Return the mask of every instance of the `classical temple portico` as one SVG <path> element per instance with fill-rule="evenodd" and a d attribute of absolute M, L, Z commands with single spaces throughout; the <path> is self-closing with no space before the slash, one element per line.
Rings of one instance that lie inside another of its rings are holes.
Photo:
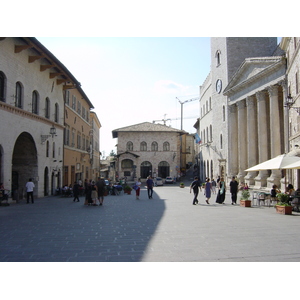
<path fill-rule="evenodd" d="M 230 175 L 233 176 L 238 172 L 237 177 L 240 182 L 245 182 L 255 188 L 270 187 L 274 184 L 280 185 L 281 174 L 280 170 L 252 172 L 246 172 L 245 170 L 257 164 L 272 158 L 282 153 L 282 142 L 284 138 L 283 133 L 283 115 L 280 111 L 280 107 L 283 111 L 283 88 L 279 85 L 272 85 L 263 90 L 256 93 L 234 103 L 229 105 L 230 120 L 229 127 L 231 139 L 230 152 Z M 235 131 L 238 127 L 238 132 Z M 236 163 L 238 166 L 236 169 Z"/>
<path fill-rule="evenodd" d="M 228 97 L 228 128 L 229 132 L 228 167 L 228 173 L 229 177 L 236 176 L 240 182 L 244 182 L 256 189 L 264 188 L 265 187 L 270 188 L 274 184 L 280 186 L 281 178 L 281 170 L 271 170 L 252 172 L 246 172 L 245 170 L 255 165 L 275 157 L 285 152 L 285 128 L 284 101 L 286 92 L 285 81 L 285 58 L 278 56 L 276 57 L 250 58 L 245 60 L 224 90 L 224 95 Z"/>

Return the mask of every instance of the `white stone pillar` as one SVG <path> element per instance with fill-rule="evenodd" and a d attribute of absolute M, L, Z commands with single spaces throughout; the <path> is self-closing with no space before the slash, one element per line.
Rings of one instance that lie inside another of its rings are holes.
<path fill-rule="evenodd" d="M 248 158 L 247 151 L 247 121 L 246 104 L 245 100 L 242 100 L 237 102 L 238 112 L 238 149 L 239 167 L 238 180 L 242 182 L 244 181 L 244 178 L 246 174 L 245 169 L 247 169 L 247 163 L 248 165 L 247 156 Z"/>
<path fill-rule="evenodd" d="M 258 164 L 258 145 L 257 118 L 257 114 L 255 97 L 253 96 L 249 96 L 246 98 L 247 114 L 247 130 L 248 136 L 247 143 L 248 163 L 247 168 L 249 168 L 257 164 Z M 255 182 L 254 179 L 257 174 L 257 172 L 248 172 L 245 178 L 245 182 L 249 185 L 254 185 Z"/>
<path fill-rule="evenodd" d="M 228 118 L 229 122 L 229 131 L 228 156 L 229 160 L 228 165 L 229 168 L 228 173 L 229 178 L 232 178 L 232 176 L 237 176 L 239 170 L 238 167 L 238 127 L 237 112 L 237 108 L 236 104 L 231 104 L 233 105 L 229 105 L 229 114 Z"/>
<path fill-rule="evenodd" d="M 268 156 L 268 138 L 267 115 L 266 94 L 264 91 L 260 91 L 256 93 L 257 103 L 257 110 L 258 128 L 257 126 L 258 132 L 258 151 L 259 163 L 263 162 L 269 159 Z M 266 186 L 268 174 L 268 171 L 259 171 L 259 173 L 255 178 L 255 186 L 254 188 L 258 189 Z"/>
<path fill-rule="evenodd" d="M 270 99 L 269 103 L 270 115 L 270 129 L 271 159 L 281 154 L 281 142 L 280 137 L 281 139 L 280 116 L 279 108 L 278 91 L 278 86 L 271 86 L 267 89 Z M 274 184 L 280 186 L 281 170 L 272 170 L 271 176 L 267 180 L 269 189 Z"/>

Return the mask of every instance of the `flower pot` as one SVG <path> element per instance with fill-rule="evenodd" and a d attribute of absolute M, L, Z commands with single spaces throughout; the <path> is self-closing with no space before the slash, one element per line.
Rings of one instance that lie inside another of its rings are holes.
<path fill-rule="evenodd" d="M 131 191 L 127 190 L 123 191 L 129 195 L 131 195 Z"/>
<path fill-rule="evenodd" d="M 277 205 L 275 206 L 276 208 L 276 212 L 280 214 L 289 215 L 293 214 L 292 213 L 292 206 L 285 206 Z"/>
<path fill-rule="evenodd" d="M 240 200 L 240 206 L 245 207 L 251 207 L 251 200 Z"/>
<path fill-rule="evenodd" d="M 184 188 L 185 186 L 184 185 L 180 185 L 180 188 Z"/>

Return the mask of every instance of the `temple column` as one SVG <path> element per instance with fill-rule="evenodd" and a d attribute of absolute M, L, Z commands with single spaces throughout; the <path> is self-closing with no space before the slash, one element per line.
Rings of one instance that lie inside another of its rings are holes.
<path fill-rule="evenodd" d="M 246 98 L 247 114 L 247 130 L 248 136 L 247 143 L 248 163 L 247 168 L 249 168 L 257 164 L 258 164 L 258 148 L 257 125 L 257 120 L 256 107 L 255 102 L 256 104 L 255 97 L 253 96 L 249 96 Z M 257 172 L 248 172 L 245 178 L 245 182 L 249 185 L 254 185 L 255 181 L 254 180 L 257 174 Z"/>
<path fill-rule="evenodd" d="M 270 99 L 269 103 L 270 109 L 270 130 L 271 158 L 273 158 L 281 154 L 281 150 L 280 135 L 281 137 L 280 118 L 279 106 L 278 95 L 278 87 L 276 86 L 271 86 L 267 89 Z M 273 184 L 280 186 L 281 171 L 279 170 L 272 170 L 271 176 L 267 179 L 269 189 L 270 188 L 271 188 Z"/>
<path fill-rule="evenodd" d="M 243 182 L 246 174 L 245 169 L 247 169 L 247 163 L 248 165 L 247 156 L 248 158 L 247 151 L 247 121 L 246 104 L 245 100 L 242 100 L 237 102 L 238 112 L 238 154 L 239 172 L 237 177 L 240 182 Z"/>
<path fill-rule="evenodd" d="M 229 161 L 228 165 L 229 169 L 228 171 L 228 175 L 231 180 L 232 176 L 237 176 L 238 172 L 238 130 L 237 111 L 237 107 L 234 103 L 233 105 L 229 105 L 229 114 L 228 118 L 229 122 L 229 141 L 228 146 L 229 144 L 228 155 Z"/>
<path fill-rule="evenodd" d="M 257 126 L 258 132 L 258 163 L 264 162 L 264 161 L 268 160 L 268 135 L 267 116 L 266 93 L 262 91 L 260 91 L 256 93 L 257 103 L 257 110 L 258 128 Z M 268 171 L 259 171 L 258 175 L 255 178 L 255 189 L 259 189 L 266 186 L 268 174 Z"/>

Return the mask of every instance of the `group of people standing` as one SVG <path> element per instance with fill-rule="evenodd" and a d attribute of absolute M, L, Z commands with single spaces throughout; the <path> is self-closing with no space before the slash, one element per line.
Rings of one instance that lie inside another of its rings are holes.
<path fill-rule="evenodd" d="M 90 205 L 97 206 L 97 201 L 99 202 L 99 206 L 103 205 L 104 199 L 105 186 L 105 182 L 104 178 L 97 177 L 99 178 L 96 182 L 92 180 L 88 181 L 87 178 L 84 183 L 85 195 L 85 205 Z M 79 182 L 75 182 L 73 188 L 73 193 L 74 197 L 73 201 L 75 202 L 75 201 L 79 202 L 80 186 Z"/>
<path fill-rule="evenodd" d="M 226 185 L 223 177 L 218 176 L 217 183 L 213 178 L 211 183 L 209 178 L 207 178 L 203 187 L 204 189 L 204 194 L 206 197 L 206 202 L 208 205 L 212 194 L 217 194 L 216 201 L 216 203 L 223 204 L 224 204 L 226 193 Z M 235 177 L 234 175 L 232 178 L 229 185 L 230 189 L 232 205 L 236 205 L 237 201 L 237 195 L 239 190 L 242 189 L 246 189 L 250 188 L 246 184 L 242 183 L 240 186 Z M 193 182 L 191 183 L 190 188 L 190 193 L 193 188 L 194 195 L 193 204 L 194 205 L 198 204 L 198 201 L 197 196 L 198 198 L 199 189 L 201 190 L 202 189 L 201 184 L 198 178 L 199 177 L 195 177 Z M 218 192 L 216 192 L 216 188 L 218 188 Z"/>
<path fill-rule="evenodd" d="M 209 201 L 211 197 L 212 193 L 217 195 L 216 199 L 216 203 L 223 204 L 225 200 L 226 188 L 224 178 L 219 176 L 216 183 L 214 179 L 210 183 L 210 178 L 206 178 L 206 181 L 203 187 L 204 188 L 204 192 L 206 199 L 206 203 L 210 205 Z M 198 204 L 198 199 L 199 189 L 202 190 L 202 187 L 198 177 L 195 177 L 193 182 L 191 183 L 190 188 L 190 194 L 193 189 L 194 196 L 192 205 L 193 204 L 194 205 Z M 216 192 L 216 188 L 218 188 L 218 192 Z"/>

